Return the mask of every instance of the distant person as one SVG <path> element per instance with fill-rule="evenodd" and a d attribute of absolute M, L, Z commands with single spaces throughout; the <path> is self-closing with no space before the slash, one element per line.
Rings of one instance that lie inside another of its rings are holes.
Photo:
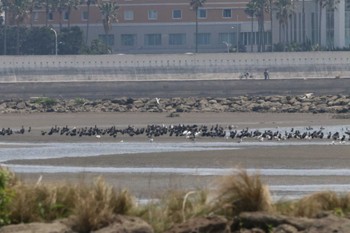
<path fill-rule="evenodd" d="M 264 78 L 265 80 L 269 79 L 269 73 L 268 69 L 265 69 L 264 74 Z"/>

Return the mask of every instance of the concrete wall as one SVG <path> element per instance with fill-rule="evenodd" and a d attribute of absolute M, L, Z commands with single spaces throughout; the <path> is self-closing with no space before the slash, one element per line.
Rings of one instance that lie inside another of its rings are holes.
<path fill-rule="evenodd" d="M 255 78 L 262 78 L 262 73 L 265 68 L 269 68 L 271 78 L 333 78 L 337 76 L 344 78 L 350 77 L 350 52 L 308 52 L 306 53 L 246 53 L 192 54 L 136 55 L 66 56 L 2 56 L 0 62 L 0 82 L 16 82 L 39 81 L 43 82 L 80 81 L 131 81 L 172 80 L 229 79 L 238 79 L 241 72 L 252 72 Z"/>

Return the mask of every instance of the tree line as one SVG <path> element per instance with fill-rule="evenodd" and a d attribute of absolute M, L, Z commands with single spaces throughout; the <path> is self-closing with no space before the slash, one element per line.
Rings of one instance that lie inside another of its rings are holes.
<path fill-rule="evenodd" d="M 52 54 L 55 45 L 49 42 L 56 41 L 48 23 L 49 15 L 55 12 L 59 13 L 59 19 L 58 48 L 59 54 L 65 54 L 90 53 L 94 54 L 107 53 L 109 50 L 107 44 L 104 44 L 97 40 L 92 41 L 91 45 L 87 46 L 89 32 L 90 8 L 91 4 L 97 4 L 100 10 L 103 25 L 106 35 L 104 39 L 107 39 L 113 22 L 116 22 L 119 8 L 115 0 L 103 1 L 105 0 L 0 0 L 0 10 L 4 15 L 1 20 L 1 30 L 0 47 L 1 54 L 7 55 L 36 54 Z M 85 42 L 82 32 L 79 28 L 70 26 L 70 16 L 73 10 L 77 9 L 79 5 L 87 5 L 87 16 Z M 45 9 L 45 27 L 33 27 L 34 13 L 38 9 Z M 68 19 L 67 27 L 64 28 L 62 23 L 63 13 L 65 13 Z M 30 27 L 25 27 L 24 22 L 30 21 Z M 37 48 L 34 44 L 41 45 Z M 29 45 L 33 47 L 28 48 Z"/>
<path fill-rule="evenodd" d="M 119 6 L 115 0 L 0 0 L 0 9 L 4 14 L 1 30 L 0 47 L 1 54 L 43 54 L 52 52 L 52 44 L 48 43 L 37 49 L 25 47 L 34 43 L 32 38 L 39 39 L 41 45 L 47 40 L 54 41 L 50 32 L 48 21 L 49 15 L 56 11 L 59 15 L 59 48 L 59 54 L 93 53 L 103 53 L 108 52 L 108 48 L 107 43 L 112 24 L 117 21 Z M 254 21 L 256 18 L 258 25 L 258 39 L 257 44 L 259 52 L 278 50 L 291 50 L 295 49 L 306 50 L 312 50 L 309 38 L 306 38 L 305 27 L 305 0 L 301 0 L 302 14 L 302 45 L 296 45 L 293 41 L 292 20 L 296 13 L 295 1 L 291 0 L 251 0 L 246 5 L 245 12 L 251 19 L 251 34 L 253 34 Z M 103 39 L 105 44 L 95 40 L 90 46 L 86 46 L 88 41 L 90 14 L 90 5 L 97 4 L 100 10 L 105 36 Z M 86 34 L 82 36 L 82 31 L 70 26 L 70 14 L 81 5 L 85 5 L 87 9 Z M 326 8 L 332 10 L 336 9 L 340 0 L 316 0 L 318 7 L 318 29 L 317 44 L 313 45 L 320 48 L 322 37 L 322 23 L 323 17 L 322 10 Z M 273 14 L 279 25 L 279 42 L 277 45 L 267 44 L 264 34 L 265 32 L 264 24 L 267 17 L 270 16 L 271 28 L 271 36 L 273 33 L 273 23 L 274 19 Z M 198 31 L 198 9 L 205 6 L 206 0 L 189 0 L 189 4 L 191 8 L 195 13 L 195 34 L 197 39 Z M 37 28 L 33 28 L 34 12 L 36 9 L 44 9 L 46 14 L 45 27 Z M 64 28 L 62 23 L 63 13 L 67 15 L 67 27 Z M 24 23 L 29 20 L 30 24 L 29 29 L 24 27 Z M 198 50 L 198 41 L 196 38 L 195 43 L 196 53 Z M 67 35 L 73 36 L 73 39 L 67 39 Z M 42 34 L 42 37 L 36 37 L 36 34 Z M 76 43 L 80 42 L 80 48 Z M 16 25 L 10 27 L 7 25 Z"/>

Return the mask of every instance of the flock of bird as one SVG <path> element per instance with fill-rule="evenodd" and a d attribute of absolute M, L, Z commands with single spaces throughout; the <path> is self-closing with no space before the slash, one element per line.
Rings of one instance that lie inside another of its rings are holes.
<path fill-rule="evenodd" d="M 238 139 L 238 143 L 248 139 L 253 139 L 261 141 L 270 140 L 276 140 L 278 141 L 292 139 L 298 140 L 325 139 L 331 140 L 331 143 L 335 144 L 336 142 L 343 143 L 350 140 L 350 128 L 344 128 L 336 132 L 327 131 L 323 126 L 315 130 L 311 127 L 305 127 L 303 130 L 291 128 L 287 130 L 283 130 L 279 128 L 262 130 L 260 129 L 251 129 L 247 128 L 241 129 L 231 125 L 226 127 L 217 124 L 212 126 L 192 124 L 190 125 L 181 124 L 175 125 L 160 125 L 152 124 L 145 127 L 139 127 L 129 126 L 122 128 L 117 128 L 115 125 L 107 128 L 101 128 L 96 126 L 79 128 L 66 126 L 60 127 L 56 125 L 47 130 L 41 130 L 41 136 L 49 136 L 53 135 L 85 137 L 95 137 L 99 139 L 105 137 L 113 137 L 122 136 L 123 138 L 128 137 L 132 137 L 141 135 L 146 136 L 151 143 L 156 138 L 164 136 L 173 137 L 182 137 L 193 141 L 199 138 L 213 138 Z M 28 134 L 32 132 L 31 126 L 26 129 L 22 126 L 20 129 L 2 128 L 0 131 L 0 136 L 10 136 L 14 134 Z"/>

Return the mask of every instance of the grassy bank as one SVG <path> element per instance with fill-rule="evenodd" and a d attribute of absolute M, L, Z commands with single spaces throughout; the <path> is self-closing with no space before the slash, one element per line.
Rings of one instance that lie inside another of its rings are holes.
<path fill-rule="evenodd" d="M 322 211 L 332 211 L 337 215 L 345 215 L 349 211 L 350 203 L 350 194 L 341 195 L 330 191 L 318 193 L 305 197 L 299 200 L 289 201 L 272 202 L 270 192 L 267 186 L 263 184 L 258 174 L 249 175 L 244 169 L 237 173 L 217 179 L 212 190 L 174 190 L 168 193 L 158 201 L 144 205 L 138 205 L 134 197 L 127 190 L 115 189 L 104 181 L 102 177 L 97 177 L 93 185 L 79 184 L 43 185 L 40 180 L 34 185 L 28 185 L 19 180 L 11 171 L 1 168 L 0 173 L 0 225 L 35 222 L 50 222 L 57 219 L 65 219 L 74 231 L 83 233 L 102 228 L 110 224 L 116 214 L 135 216 L 142 218 L 152 226 L 155 232 L 163 232 L 175 224 L 184 222 L 193 217 L 201 216 L 220 215 L 230 219 L 243 212 L 262 211 L 296 217 L 313 217 Z"/>

